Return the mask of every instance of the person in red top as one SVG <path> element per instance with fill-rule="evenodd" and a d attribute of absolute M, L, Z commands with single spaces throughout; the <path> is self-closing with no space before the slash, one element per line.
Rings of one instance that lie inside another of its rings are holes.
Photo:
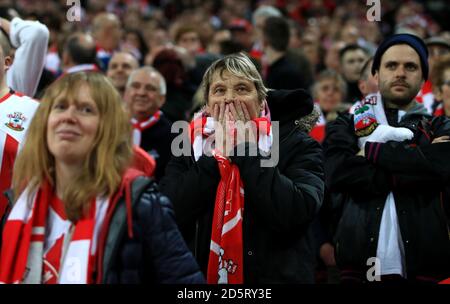
<path fill-rule="evenodd" d="M 32 118 L 39 104 L 36 100 L 19 93 L 21 91 L 32 96 L 36 89 L 42 70 L 44 62 L 49 33 L 46 27 L 38 22 L 25 21 L 16 17 L 10 22 L 0 17 L 0 25 L 4 32 L 0 32 L 0 219 L 2 219 L 8 204 L 3 192 L 10 187 L 14 161 L 27 131 Z M 13 56 L 13 46 L 17 47 Z"/>

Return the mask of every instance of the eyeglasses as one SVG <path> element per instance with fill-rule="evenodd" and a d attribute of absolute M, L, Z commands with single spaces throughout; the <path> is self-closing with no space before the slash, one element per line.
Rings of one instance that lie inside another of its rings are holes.
<path fill-rule="evenodd" d="M 446 79 L 448 80 L 444 80 L 442 84 L 442 85 L 446 85 L 450 86 L 450 79 Z"/>

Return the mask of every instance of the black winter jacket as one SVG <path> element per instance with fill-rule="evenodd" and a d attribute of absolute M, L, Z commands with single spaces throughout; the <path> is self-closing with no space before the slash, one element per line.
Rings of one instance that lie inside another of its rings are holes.
<path fill-rule="evenodd" d="M 327 185 L 339 199 L 334 201 L 333 210 L 337 210 L 339 219 L 335 236 L 336 256 L 338 266 L 343 269 L 356 270 L 364 274 L 372 265 L 366 266 L 367 259 L 376 255 L 380 226 L 384 205 L 389 192 L 393 192 L 395 200 L 400 230 L 405 251 L 406 269 L 408 279 L 423 277 L 438 279 L 447 278 L 450 274 L 450 236 L 448 228 L 449 206 L 448 188 L 450 177 L 450 143 L 430 144 L 435 137 L 450 135 L 450 120 L 443 117 L 433 118 L 426 115 L 405 115 L 397 126 L 406 127 L 413 131 L 414 137 L 411 141 L 379 143 L 365 143 L 365 155 L 370 157 L 355 156 L 359 150 L 357 139 L 354 131 L 353 114 L 341 114 L 336 121 L 327 125 L 327 134 L 324 144 Z M 378 153 L 369 153 L 370 148 Z"/>
<path fill-rule="evenodd" d="M 133 235 L 132 239 L 128 234 L 126 191 L 119 199 L 113 210 L 110 223 L 104 241 L 103 251 L 99 253 L 100 257 L 94 275 L 94 282 L 100 281 L 104 284 L 141 284 L 148 283 L 191 284 L 205 283 L 204 277 L 181 235 L 175 222 L 171 203 L 166 196 L 161 195 L 155 182 L 145 177 L 137 177 L 131 184 L 132 229 Z M 13 198 L 12 190 L 6 193 L 10 204 L 9 212 L 12 206 Z M 0 222 L 0 236 L 7 218 L 7 213 Z M 103 244 L 100 232 L 99 244 Z M 97 273 L 102 274 L 99 279 Z"/>
<path fill-rule="evenodd" d="M 132 190 L 133 238 L 129 237 L 127 232 L 126 205 L 124 198 L 118 203 L 112 217 L 107 236 L 103 260 L 102 282 L 109 284 L 123 283 L 127 284 L 148 283 L 172 283 L 180 284 L 205 283 L 204 278 L 197 264 L 182 237 L 175 222 L 171 203 L 167 198 L 159 193 L 156 183 L 146 178 L 138 177 L 133 183 Z"/>
<path fill-rule="evenodd" d="M 245 196 L 243 226 L 244 260 L 244 283 L 313 283 L 314 257 L 312 245 L 310 224 L 321 206 L 324 188 L 324 180 L 321 148 L 317 142 L 310 138 L 308 134 L 296 127 L 296 119 L 312 111 L 312 99 L 302 90 L 288 92 L 271 92 L 268 98 L 272 113 L 272 121 L 280 119 L 279 162 L 275 167 L 260 167 L 261 155 L 250 157 L 231 157 L 231 161 L 238 166 L 244 186 Z M 198 261 L 203 272 L 206 273 L 209 255 L 212 223 L 216 192 L 220 177 L 216 159 L 202 155 L 196 163 L 191 156 L 175 157 L 169 162 L 165 176 L 161 181 L 161 191 L 173 202 L 176 216 L 181 232 Z M 247 153 L 250 146 L 246 142 L 245 147 Z"/>

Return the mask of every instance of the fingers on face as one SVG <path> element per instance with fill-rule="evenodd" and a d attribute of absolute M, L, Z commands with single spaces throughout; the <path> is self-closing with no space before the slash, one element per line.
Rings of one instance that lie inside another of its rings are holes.
<path fill-rule="evenodd" d="M 251 120 L 251 118 L 248 110 L 245 104 L 240 101 L 237 101 L 233 103 L 230 103 L 230 110 L 232 115 L 234 116 L 235 120 L 240 120 L 245 122 Z"/>
<path fill-rule="evenodd" d="M 243 107 L 242 103 L 239 101 L 238 101 L 234 104 L 236 104 L 236 109 L 239 116 L 240 120 L 245 120 L 244 114 Z"/>
<path fill-rule="evenodd" d="M 221 104 L 217 107 L 219 107 L 219 119 L 217 119 L 221 122 L 223 122 L 224 119 L 226 106 L 222 104 Z"/>
<path fill-rule="evenodd" d="M 214 104 L 213 109 L 213 116 L 214 120 L 218 121 L 219 117 L 219 108 L 218 104 Z"/>
<path fill-rule="evenodd" d="M 251 118 L 248 110 L 245 104 L 242 104 L 242 107 L 244 115 L 245 120 L 247 121 L 251 120 Z"/>
<path fill-rule="evenodd" d="M 239 120 L 240 118 L 239 114 L 238 113 L 234 104 L 232 103 L 230 103 L 230 108 L 229 106 L 232 117 L 233 115 L 234 120 Z"/>

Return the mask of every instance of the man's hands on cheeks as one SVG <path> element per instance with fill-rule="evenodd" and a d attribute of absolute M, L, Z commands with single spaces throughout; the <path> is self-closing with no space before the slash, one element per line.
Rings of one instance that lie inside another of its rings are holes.
<path fill-rule="evenodd" d="M 245 142 L 249 142 L 256 143 L 257 139 L 257 131 L 256 124 L 251 122 L 251 118 L 246 105 L 239 101 L 233 101 L 235 102 L 227 103 L 215 104 L 213 108 L 213 116 L 215 123 L 215 141 L 216 145 L 215 148 L 226 157 L 231 156 L 235 146 Z"/>

